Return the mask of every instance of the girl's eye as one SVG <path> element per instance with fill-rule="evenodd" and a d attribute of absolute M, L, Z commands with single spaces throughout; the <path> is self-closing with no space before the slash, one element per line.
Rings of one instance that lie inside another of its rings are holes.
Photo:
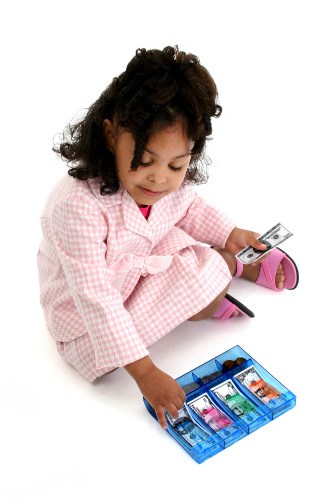
<path fill-rule="evenodd" d="M 150 162 L 139 162 L 139 165 L 145 167 L 151 166 L 152 164 L 151 160 Z"/>
<path fill-rule="evenodd" d="M 139 164 L 140 166 L 147 167 L 151 166 L 153 163 L 153 161 L 148 162 L 144 162 L 140 161 Z M 179 171 L 181 170 L 183 166 L 177 167 L 170 165 L 169 164 L 169 168 L 174 171 Z"/>

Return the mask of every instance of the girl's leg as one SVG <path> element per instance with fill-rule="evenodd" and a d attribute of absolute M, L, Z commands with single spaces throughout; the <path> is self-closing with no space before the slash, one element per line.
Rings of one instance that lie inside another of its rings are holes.
<path fill-rule="evenodd" d="M 162 337 L 190 318 L 194 318 L 198 314 L 209 318 L 209 313 L 201 314 L 208 307 L 217 310 L 221 300 L 219 296 L 226 293 L 230 278 L 230 274 L 235 272 L 234 257 L 225 251 L 226 259 L 222 258 L 216 251 L 208 247 L 198 245 L 185 248 L 174 254 L 172 263 L 169 269 L 164 273 L 146 276 L 140 280 L 131 295 L 124 304 L 131 316 L 137 331 L 147 347 L 155 343 Z M 210 305 L 216 301 L 216 305 Z"/>

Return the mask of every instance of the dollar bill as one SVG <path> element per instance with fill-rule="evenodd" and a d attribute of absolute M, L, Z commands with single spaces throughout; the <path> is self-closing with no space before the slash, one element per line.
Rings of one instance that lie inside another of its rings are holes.
<path fill-rule="evenodd" d="M 239 391 L 230 378 L 224 382 L 210 389 L 219 399 L 223 402 L 239 417 L 242 418 L 246 417 L 249 413 L 256 412 L 257 409 L 255 405 L 251 402 L 243 395 Z"/>
<path fill-rule="evenodd" d="M 213 430 L 217 432 L 233 424 L 233 421 L 216 406 L 209 397 L 207 393 L 204 393 L 197 398 L 187 403 L 192 410 L 210 426 Z"/>
<path fill-rule="evenodd" d="M 169 423 L 175 430 L 179 436 L 183 439 L 192 447 L 206 440 L 210 435 L 196 423 L 192 418 L 185 404 L 179 411 L 179 416 L 175 419 L 166 411 L 166 416 Z"/>
<path fill-rule="evenodd" d="M 259 400 L 265 404 L 268 404 L 272 399 L 280 398 L 281 394 L 277 389 L 265 381 L 259 374 L 253 365 L 233 376 L 238 381 L 252 392 Z"/>
<path fill-rule="evenodd" d="M 268 247 L 265 250 L 261 251 L 250 246 L 246 247 L 235 255 L 237 259 L 244 264 L 250 264 L 256 261 L 275 247 L 279 245 L 285 241 L 293 234 L 281 224 L 277 222 L 277 224 L 257 239 Z"/>

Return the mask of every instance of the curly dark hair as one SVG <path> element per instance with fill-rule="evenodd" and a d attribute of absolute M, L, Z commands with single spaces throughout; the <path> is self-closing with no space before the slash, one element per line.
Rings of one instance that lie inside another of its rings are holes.
<path fill-rule="evenodd" d="M 73 124 L 67 126 L 62 136 L 62 143 L 53 146 L 53 150 L 74 167 L 70 168 L 68 174 L 76 178 L 84 180 L 101 176 L 100 192 L 104 195 L 116 193 L 119 189 L 115 158 L 112 152 L 108 149 L 102 122 L 107 119 L 132 133 L 135 141 L 135 149 L 130 169 L 134 170 L 138 168 L 144 148 L 152 133 L 181 121 L 188 136 L 194 143 L 191 153 L 191 160 L 184 181 L 198 184 L 208 181 L 206 166 L 209 160 L 203 153 L 207 137 L 212 133 L 211 117 L 220 117 L 222 109 L 217 102 L 218 93 L 215 82 L 206 68 L 201 65 L 197 56 L 178 50 L 178 46 L 169 46 L 161 50 L 137 49 L 135 55 L 128 64 L 126 70 L 113 80 L 87 112 L 84 118 Z"/>

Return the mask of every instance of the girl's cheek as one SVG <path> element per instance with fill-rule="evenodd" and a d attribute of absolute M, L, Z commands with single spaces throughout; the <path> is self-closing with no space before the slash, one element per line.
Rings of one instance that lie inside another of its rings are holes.
<path fill-rule="evenodd" d="M 136 177 L 138 177 L 138 170 L 134 171 L 136 170 L 132 170 L 130 169 L 127 174 L 128 174 L 128 176 L 132 178 L 132 179 Z"/>

